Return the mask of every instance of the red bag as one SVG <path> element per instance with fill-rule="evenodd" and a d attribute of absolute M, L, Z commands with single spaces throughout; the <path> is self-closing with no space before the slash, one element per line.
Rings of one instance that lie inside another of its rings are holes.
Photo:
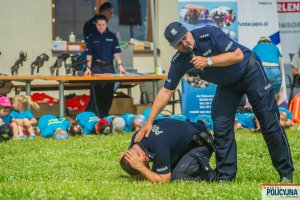
<path fill-rule="evenodd" d="M 89 102 L 90 97 L 87 95 L 81 95 L 77 96 L 67 100 L 66 103 L 67 109 L 70 110 L 75 110 L 84 111 L 86 108 Z"/>
<path fill-rule="evenodd" d="M 59 102 L 59 100 L 52 97 L 44 93 L 35 93 L 31 96 L 32 100 L 33 101 L 39 104 L 58 104 Z"/>

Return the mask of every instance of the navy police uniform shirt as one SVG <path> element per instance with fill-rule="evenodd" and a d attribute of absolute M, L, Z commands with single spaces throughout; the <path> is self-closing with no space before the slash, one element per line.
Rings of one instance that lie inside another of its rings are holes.
<path fill-rule="evenodd" d="M 173 119 L 161 119 L 159 120 L 155 120 L 153 124 L 151 133 L 148 138 L 144 138 L 139 142 L 137 143 L 144 151 L 149 157 L 153 163 L 152 170 L 153 171 L 159 174 L 166 174 L 171 172 L 174 168 L 182 156 L 197 145 L 192 141 L 193 135 L 205 130 L 205 127 L 195 123 Z M 134 143 L 135 133 L 132 138 L 131 145 L 130 147 L 132 147 Z"/>
<path fill-rule="evenodd" d="M 86 53 L 87 55 L 91 55 L 94 59 L 96 59 L 104 61 L 113 61 L 115 52 L 116 53 L 120 53 L 121 51 L 117 37 L 111 32 L 107 29 L 103 34 L 99 33 L 98 31 L 88 40 L 87 45 Z"/>
<path fill-rule="evenodd" d="M 87 42 L 94 34 L 98 32 L 97 27 L 96 29 L 96 24 L 95 20 L 97 15 L 94 16 L 94 17 L 85 22 L 83 30 L 84 39 L 86 43 L 87 43 Z"/>
<path fill-rule="evenodd" d="M 220 67 L 207 67 L 202 70 L 197 69 L 189 62 L 192 58 L 192 53 L 183 53 L 178 51 L 174 56 L 171 62 L 171 66 L 168 74 L 168 78 L 165 82 L 164 86 L 166 89 L 173 90 L 176 88 L 179 82 L 182 77 L 186 73 L 191 76 L 199 75 L 202 79 L 220 86 L 228 86 L 238 81 L 242 76 L 245 71 L 248 62 L 251 54 L 250 50 L 231 39 L 219 28 L 212 26 L 207 26 L 197 29 L 191 31 L 193 37 L 195 41 L 193 52 L 196 56 L 211 57 L 222 53 L 231 52 L 235 51 L 238 48 L 240 48 L 244 55 L 244 60 L 240 62 L 230 66 Z"/>

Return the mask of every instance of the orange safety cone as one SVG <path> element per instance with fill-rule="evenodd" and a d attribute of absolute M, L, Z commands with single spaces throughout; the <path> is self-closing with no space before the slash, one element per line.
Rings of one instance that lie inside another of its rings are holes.
<path fill-rule="evenodd" d="M 289 111 L 290 110 L 292 114 L 292 118 L 294 123 L 298 123 L 299 125 L 300 121 L 300 93 L 299 93 L 295 96 L 294 97 L 290 103 L 289 107 Z"/>

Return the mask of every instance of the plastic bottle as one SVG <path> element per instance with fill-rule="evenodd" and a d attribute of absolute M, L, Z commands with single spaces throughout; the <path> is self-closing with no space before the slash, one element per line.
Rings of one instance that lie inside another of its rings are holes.
<path fill-rule="evenodd" d="M 76 38 L 74 32 L 72 31 L 69 36 L 69 42 L 75 42 Z"/>
<path fill-rule="evenodd" d="M 155 68 L 156 75 L 161 75 L 162 73 L 162 68 L 160 64 L 157 64 Z"/>

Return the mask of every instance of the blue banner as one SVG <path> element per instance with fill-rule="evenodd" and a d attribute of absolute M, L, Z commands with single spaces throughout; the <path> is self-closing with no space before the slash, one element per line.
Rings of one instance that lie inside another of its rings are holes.
<path fill-rule="evenodd" d="M 212 84 L 208 86 L 201 88 L 195 87 L 191 85 L 188 82 L 184 77 L 182 80 L 182 114 L 189 118 L 191 121 L 195 121 L 194 120 L 197 116 L 207 114 L 205 115 L 210 115 L 211 113 L 211 107 L 212 101 L 214 97 L 216 89 L 216 85 Z"/>

